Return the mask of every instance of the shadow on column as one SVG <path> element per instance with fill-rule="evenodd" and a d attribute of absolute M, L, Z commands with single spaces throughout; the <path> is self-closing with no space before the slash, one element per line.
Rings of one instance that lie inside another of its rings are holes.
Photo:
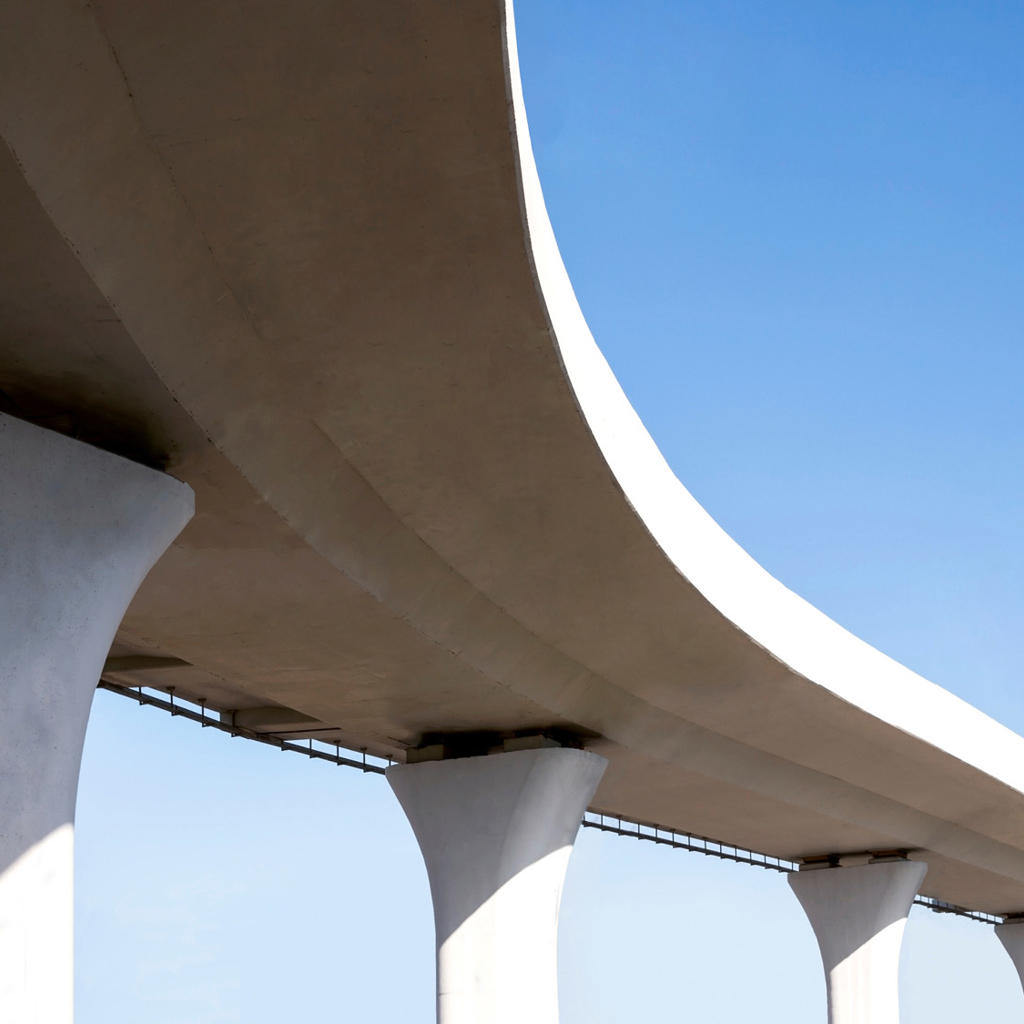
<path fill-rule="evenodd" d="M 73 826 L 80 760 L 89 712 L 104 660 L 125 610 L 148 571 L 192 516 L 194 499 L 189 487 L 169 476 L 0 413 L 0 701 L 0 1019 L 7 1024 L 70 1024 L 73 1012 Z"/>
<path fill-rule="evenodd" d="M 412 826 L 426 863 L 434 909 L 437 957 L 437 1015 L 439 1024 L 556 1024 L 558 1017 L 556 947 L 559 903 L 566 866 L 583 815 L 607 766 L 604 757 L 571 748 L 548 748 L 392 766 L 386 775 Z"/>
<path fill-rule="evenodd" d="M 899 1024 L 898 964 L 907 916 L 927 870 L 927 864 L 899 859 L 851 867 L 826 867 L 788 875 L 790 884 L 807 915 L 817 938 L 825 972 L 830 1024 Z"/>

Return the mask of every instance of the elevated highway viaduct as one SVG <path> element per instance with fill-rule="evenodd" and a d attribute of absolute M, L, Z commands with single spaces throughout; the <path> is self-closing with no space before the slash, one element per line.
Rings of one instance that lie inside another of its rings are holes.
<path fill-rule="evenodd" d="M 389 776 L 423 847 L 434 893 L 443 1024 L 556 1018 L 553 910 L 580 814 L 586 807 L 705 835 L 805 864 L 792 881 L 822 944 L 833 1021 L 896 1021 L 896 964 L 903 919 L 916 892 L 1009 919 L 999 930 L 1015 957 L 1024 902 L 1024 739 L 855 638 L 768 575 L 713 522 L 672 474 L 600 355 L 574 297 L 544 208 L 523 107 L 511 6 L 499 0 L 361 2 L 6 0 L 0 37 L 0 627 L 0 912 L 11 957 L 1 966 L 0 1017 L 13 1021 L 70 1021 L 70 866 L 75 784 L 90 700 L 98 678 L 170 688 L 270 735 L 313 736 L 395 760 Z"/>

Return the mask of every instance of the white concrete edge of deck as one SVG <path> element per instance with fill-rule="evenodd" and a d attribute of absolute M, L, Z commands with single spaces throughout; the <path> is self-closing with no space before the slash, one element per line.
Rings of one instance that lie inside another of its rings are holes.
<path fill-rule="evenodd" d="M 547 211 L 531 145 L 520 74 L 512 0 L 505 0 L 506 69 L 527 239 L 537 283 L 567 377 L 583 417 L 625 497 L 674 566 L 737 628 L 798 674 L 872 716 L 963 761 L 1024 793 L 1024 739 L 971 705 L 860 640 L 775 579 L 752 558 L 709 515 L 678 480 L 628 400 L 590 332 L 562 260 Z"/>

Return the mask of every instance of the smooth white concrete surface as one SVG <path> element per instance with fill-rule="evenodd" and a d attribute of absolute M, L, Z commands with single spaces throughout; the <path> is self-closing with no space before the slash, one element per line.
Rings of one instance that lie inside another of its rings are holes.
<path fill-rule="evenodd" d="M 566 866 L 582 816 L 606 768 L 605 759 L 593 753 L 563 748 L 531 750 L 390 767 L 386 775 L 412 826 L 425 860 L 433 901 L 437 954 L 437 1024 L 556 1024 L 558 1017 L 556 945 L 559 905 Z"/>
<path fill-rule="evenodd" d="M 0 1020 L 7 1024 L 69 1024 L 73 1014 L 72 928 L 73 826 L 79 766 L 90 705 L 106 655 L 123 614 L 144 576 L 193 514 L 193 498 L 189 486 L 161 473 L 10 417 L 0 415 Z"/>
<path fill-rule="evenodd" d="M 899 1024 L 898 966 L 906 918 L 927 871 L 926 863 L 897 860 L 845 868 L 837 867 L 791 873 L 788 881 L 806 913 L 817 938 L 825 972 L 829 1024 Z"/>
<path fill-rule="evenodd" d="M 1024 988 L 1024 919 L 1012 919 L 995 926 L 994 930 L 1002 945 L 1012 961 Z"/>

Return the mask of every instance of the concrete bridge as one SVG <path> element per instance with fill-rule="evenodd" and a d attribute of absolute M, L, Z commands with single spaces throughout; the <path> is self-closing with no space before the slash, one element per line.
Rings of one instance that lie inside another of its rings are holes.
<path fill-rule="evenodd" d="M 706 515 L 667 467 L 592 340 L 557 251 L 534 166 L 520 85 L 511 6 L 495 0 L 333 4 L 36 0 L 4 4 L 0 51 L 0 486 L 0 1018 L 16 1022 L 70 1022 L 72 831 L 78 763 L 97 680 L 170 689 L 258 735 L 319 738 L 396 761 L 387 775 L 419 838 L 432 886 L 438 941 L 438 1015 L 443 1024 L 556 1020 L 555 939 L 560 882 L 582 812 L 590 809 L 715 837 L 803 865 L 790 879 L 820 942 L 835 1023 L 897 1021 L 896 969 L 904 919 L 917 892 L 1007 919 L 996 930 L 1018 965 L 1024 958 L 1024 748 L 1022 738 L 858 640 L 769 576 Z"/>

